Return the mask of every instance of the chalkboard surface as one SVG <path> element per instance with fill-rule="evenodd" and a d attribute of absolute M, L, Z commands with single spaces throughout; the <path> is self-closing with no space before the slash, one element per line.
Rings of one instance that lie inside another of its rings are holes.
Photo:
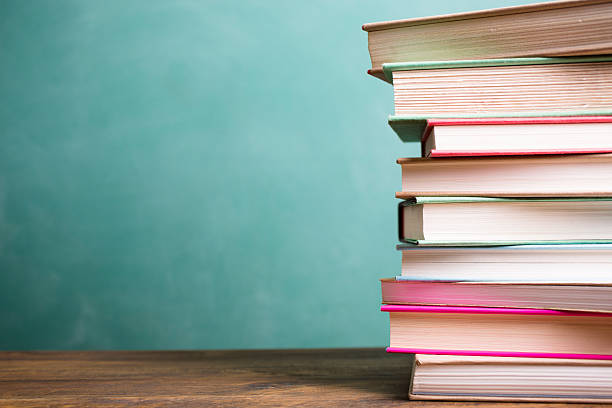
<path fill-rule="evenodd" d="M 516 1 L 317 1 L 73 0 L 41 1 L 4 0 L 0 6 L 0 220 L 0 349 L 107 349 L 337 347 L 386 345 L 388 333 L 387 316 L 379 312 L 380 292 L 378 278 L 397 275 L 401 257 L 394 251 L 396 202 L 393 195 L 401 180 L 395 158 L 414 153 L 416 147 L 401 143 L 385 122 L 392 109 L 392 86 L 364 74 L 369 65 L 366 34 L 359 27 L 367 22 L 520 4 Z"/>

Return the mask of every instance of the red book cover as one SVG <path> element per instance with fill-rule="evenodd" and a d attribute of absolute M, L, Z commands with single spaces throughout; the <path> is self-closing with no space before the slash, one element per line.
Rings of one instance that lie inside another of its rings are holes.
<path fill-rule="evenodd" d="M 612 123 L 612 116 L 562 116 L 560 117 L 519 117 L 497 118 L 436 118 L 428 119 L 422 138 L 423 156 L 426 157 L 425 147 L 434 127 L 453 126 L 486 125 L 533 125 L 552 124 L 556 125 L 567 124 L 608 123 Z M 476 156 L 524 155 L 578 154 L 585 154 L 608 153 L 612 152 L 612 147 L 605 147 L 603 148 L 569 149 L 565 148 L 551 149 L 532 149 L 490 150 L 451 150 L 431 149 L 428 157 L 453 157 Z"/>

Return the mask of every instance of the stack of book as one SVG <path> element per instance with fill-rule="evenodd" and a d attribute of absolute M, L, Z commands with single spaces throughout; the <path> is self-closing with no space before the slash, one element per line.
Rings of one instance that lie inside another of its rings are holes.
<path fill-rule="evenodd" d="M 415 399 L 550 401 L 585 401 L 612 402 L 612 1 L 563 1 L 437 17 L 366 24 L 373 68 L 367 72 L 394 85 L 395 113 L 388 122 L 403 141 L 420 144 L 422 158 L 399 158 L 402 171 L 398 224 L 402 265 L 401 276 L 382 280 L 382 310 L 390 315 L 390 352 L 415 354 L 409 397 Z"/>

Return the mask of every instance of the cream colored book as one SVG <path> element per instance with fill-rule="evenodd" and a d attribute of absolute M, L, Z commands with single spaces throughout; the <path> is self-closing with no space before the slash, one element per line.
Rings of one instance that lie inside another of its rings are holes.
<path fill-rule="evenodd" d="M 612 361 L 542 358 L 530 358 L 474 356 L 434 355 L 416 354 L 415 358 L 408 398 L 416 400 L 498 401 L 612 403 Z"/>
<path fill-rule="evenodd" d="M 612 116 L 564 116 L 559 117 L 485 118 L 428 119 L 426 127 L 421 139 L 423 157 L 499 156 L 514 155 L 561 154 L 612 153 Z"/>
<path fill-rule="evenodd" d="M 589 288 L 591 284 L 612 285 L 612 244 L 606 244 L 491 246 L 492 242 L 483 242 L 484 246 L 429 246 L 405 244 L 397 246 L 401 253 L 401 276 L 396 278 L 412 281 L 441 282 L 462 282 L 494 285 L 500 282 L 510 282 L 518 285 L 522 282 L 543 285 L 529 290 L 522 297 L 517 290 L 504 285 L 500 287 L 454 287 L 452 298 L 458 304 L 484 306 L 501 306 L 504 298 L 509 299 L 510 292 L 517 295 L 515 307 L 532 307 L 549 308 L 542 305 L 525 306 L 528 300 L 553 304 L 557 301 L 562 301 L 566 308 L 598 310 L 605 305 L 612 311 L 612 297 L 608 300 L 604 299 L 612 288 L 608 286 Z M 433 301 L 437 296 L 438 290 L 407 290 L 410 295 L 411 303 Z M 573 287 L 575 296 L 564 298 L 558 291 L 565 290 L 554 286 L 547 289 L 546 285 L 562 284 L 567 285 L 577 284 L 586 286 Z M 404 291 L 400 285 L 397 296 L 400 300 Z M 486 304 L 471 303 L 478 300 L 492 303 Z M 597 299 L 605 301 L 598 304 Z"/>
<path fill-rule="evenodd" d="M 403 241 L 420 245 L 506 245 L 556 243 L 612 243 L 612 198 L 574 199 L 565 198 L 549 199 L 500 199 L 481 197 L 418 197 L 399 204 L 398 216 L 399 239 Z"/>
<path fill-rule="evenodd" d="M 381 305 L 381 311 L 390 313 L 390 345 L 386 351 L 393 353 L 439 354 L 520 357 L 612 360 L 612 314 L 541 309 L 407 305 Z"/>
<path fill-rule="evenodd" d="M 362 29 L 368 32 L 368 44 L 372 65 L 371 74 L 383 79 L 382 65 L 386 63 L 417 61 L 435 61 L 545 56 L 598 55 L 612 52 L 612 3 L 604 0 L 577 1 L 572 0 L 543 3 L 422 18 L 417 18 L 365 24 Z"/>
<path fill-rule="evenodd" d="M 612 56 L 584 58 L 542 58 L 499 60 L 408 63 L 384 65 L 385 72 L 393 77 L 395 116 L 454 117 L 492 115 L 500 117 L 522 114 L 547 116 L 553 114 L 596 114 L 609 111 L 612 107 Z"/>
<path fill-rule="evenodd" d="M 515 156 L 437 158 L 405 158 L 396 160 L 402 169 L 402 190 L 395 195 L 403 199 L 421 196 L 484 196 L 509 197 L 612 197 L 612 154 L 583 154 L 585 155 Z"/>

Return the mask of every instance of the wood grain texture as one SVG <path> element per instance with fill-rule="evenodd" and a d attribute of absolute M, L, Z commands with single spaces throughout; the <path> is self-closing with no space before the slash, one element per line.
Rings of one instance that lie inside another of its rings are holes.
<path fill-rule="evenodd" d="M 76 406 L 137 406 L 141 407 L 174 406 L 188 407 L 197 406 L 298 406 L 302 407 L 339 406 L 367 407 L 376 406 L 441 407 L 441 402 L 407 401 L 411 359 L 408 355 L 388 355 L 381 349 L 335 349 L 329 350 L 192 351 L 118 351 L 82 352 L 0 352 L 0 407 Z M 443 406 L 458 407 L 494 406 L 509 408 L 521 405 L 504 403 L 445 402 Z M 593 404 L 528 404 L 532 407 L 593 407 Z"/>

